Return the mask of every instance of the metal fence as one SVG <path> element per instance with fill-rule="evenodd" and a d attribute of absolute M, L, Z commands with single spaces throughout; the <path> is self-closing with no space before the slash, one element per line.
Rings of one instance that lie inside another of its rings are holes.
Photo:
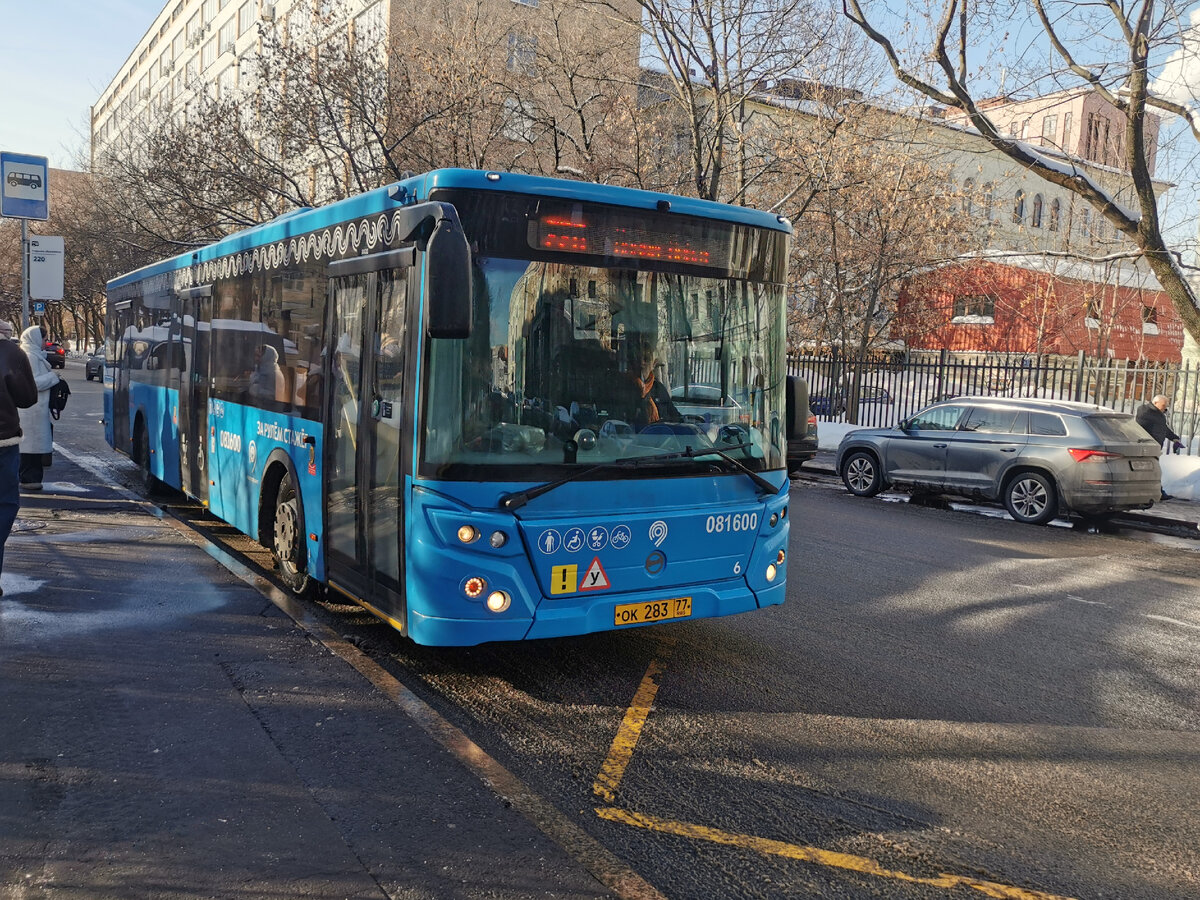
<path fill-rule="evenodd" d="M 868 426 L 891 426 L 935 401 L 959 395 L 1033 397 L 1092 403 L 1131 413 L 1158 393 L 1169 397 L 1168 424 L 1180 434 L 1190 454 L 1200 453 L 1200 366 L 1191 363 L 1173 364 L 1092 359 L 1081 353 L 1075 358 L 1054 357 L 961 355 L 943 351 L 903 356 L 894 355 L 865 357 L 796 355 L 788 358 L 788 373 L 806 378 L 810 387 L 810 406 L 819 419 Z"/>

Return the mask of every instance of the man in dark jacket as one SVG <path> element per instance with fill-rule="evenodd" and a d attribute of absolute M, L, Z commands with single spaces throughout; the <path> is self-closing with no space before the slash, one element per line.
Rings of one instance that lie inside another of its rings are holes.
<path fill-rule="evenodd" d="M 12 327 L 10 323 L 0 321 L 0 573 L 3 568 L 4 546 L 13 526 L 20 505 L 19 478 L 21 428 L 18 410 L 32 407 L 37 402 L 38 392 L 28 357 L 12 339 Z M 4 592 L 0 586 L 0 598 Z"/>
<path fill-rule="evenodd" d="M 1165 442 L 1169 440 L 1173 442 L 1173 449 L 1178 450 L 1183 448 L 1179 435 L 1171 430 L 1166 420 L 1165 413 L 1169 400 L 1165 395 L 1160 394 L 1153 397 L 1149 403 L 1144 403 L 1137 411 L 1135 417 L 1136 422 L 1156 441 L 1161 448 Z M 1161 494 L 1163 500 L 1172 499 L 1165 491 Z"/>

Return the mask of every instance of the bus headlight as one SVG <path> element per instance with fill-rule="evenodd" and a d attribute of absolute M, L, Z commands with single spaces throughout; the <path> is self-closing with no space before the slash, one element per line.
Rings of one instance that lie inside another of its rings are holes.
<path fill-rule="evenodd" d="M 490 537 L 490 545 L 495 549 L 499 549 L 506 545 L 508 539 L 506 533 L 498 530 L 492 533 Z"/>
<path fill-rule="evenodd" d="M 495 590 L 489 594 L 486 600 L 486 605 L 489 610 L 494 613 L 499 613 L 503 612 L 509 608 L 511 601 L 509 594 L 501 590 Z"/>
<path fill-rule="evenodd" d="M 781 549 L 778 553 L 776 563 L 777 565 L 782 566 L 786 558 L 785 551 Z"/>
<path fill-rule="evenodd" d="M 766 573 L 766 580 L 769 582 L 773 582 L 777 576 L 778 572 L 777 566 L 773 563 L 767 566 Z"/>
<path fill-rule="evenodd" d="M 466 524 L 459 527 L 457 532 L 457 536 L 460 541 L 465 544 L 470 544 L 479 538 L 480 534 L 478 530 L 472 525 Z"/>

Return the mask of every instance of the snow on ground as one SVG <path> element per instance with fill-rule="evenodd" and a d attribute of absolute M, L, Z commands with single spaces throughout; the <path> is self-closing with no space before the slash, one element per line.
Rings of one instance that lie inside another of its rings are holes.
<path fill-rule="evenodd" d="M 1166 455 L 1161 458 L 1163 490 L 1179 499 L 1194 500 L 1200 499 L 1200 456 Z M 821 450 L 835 451 L 845 434 L 860 427 L 843 423 L 820 421 L 818 425 L 819 445 Z"/>

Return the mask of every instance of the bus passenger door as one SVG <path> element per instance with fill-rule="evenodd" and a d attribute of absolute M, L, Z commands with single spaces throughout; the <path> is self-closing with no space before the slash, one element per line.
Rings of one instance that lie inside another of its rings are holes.
<path fill-rule="evenodd" d="M 206 503 L 208 496 L 208 427 L 209 368 L 207 330 L 211 314 L 211 285 L 181 290 L 179 333 L 183 359 L 180 371 L 179 396 L 179 420 L 181 484 L 187 494 Z"/>
<path fill-rule="evenodd" d="M 329 398 L 326 414 L 326 543 L 330 583 L 362 599 L 406 630 L 403 580 L 404 390 L 408 274 L 414 255 L 410 248 L 330 264 L 330 299 L 333 341 Z"/>
<path fill-rule="evenodd" d="M 115 340 L 115 364 L 112 368 L 113 390 L 112 421 L 108 427 L 112 428 L 112 447 L 132 456 L 129 407 L 129 372 L 128 335 L 134 331 L 131 301 L 125 300 L 114 304 L 115 323 L 112 327 Z"/>

